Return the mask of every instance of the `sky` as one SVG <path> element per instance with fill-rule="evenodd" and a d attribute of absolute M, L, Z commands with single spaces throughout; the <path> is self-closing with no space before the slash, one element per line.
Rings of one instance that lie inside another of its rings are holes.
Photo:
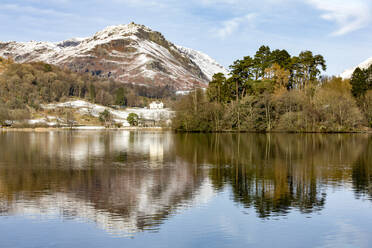
<path fill-rule="evenodd" d="M 110 25 L 126 24 L 132 22 L 145 25 L 152 29 L 160 32 L 173 43 L 205 52 L 226 67 L 232 64 L 234 60 L 249 55 L 253 56 L 256 50 L 262 45 L 267 45 L 274 49 L 285 49 L 293 55 L 297 55 L 304 50 L 310 50 L 325 57 L 328 67 L 326 75 L 336 75 L 347 69 L 355 66 L 368 58 L 372 57 L 372 0 L 211 0 L 0 0 L 0 41 L 59 41 L 75 37 L 88 37 Z"/>

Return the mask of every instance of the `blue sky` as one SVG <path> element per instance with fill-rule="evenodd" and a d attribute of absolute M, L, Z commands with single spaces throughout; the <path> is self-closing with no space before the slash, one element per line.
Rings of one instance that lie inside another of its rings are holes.
<path fill-rule="evenodd" d="M 75 37 L 84 37 L 89 36 L 109 25 L 124 24 L 131 22 L 142 24 L 161 32 L 171 41 L 177 44 L 203 51 L 208 54 L 227 67 L 235 60 L 247 55 L 253 55 L 260 45 L 268 45 L 272 48 L 287 49 L 292 55 L 296 55 L 303 50 L 311 50 L 324 56 L 328 64 L 327 75 L 338 74 L 372 56 L 372 0 L 366 0 L 197 0 L 14 0 L 0 0 L 0 41 L 27 41 L 31 40 L 50 41 L 57 41 Z"/>

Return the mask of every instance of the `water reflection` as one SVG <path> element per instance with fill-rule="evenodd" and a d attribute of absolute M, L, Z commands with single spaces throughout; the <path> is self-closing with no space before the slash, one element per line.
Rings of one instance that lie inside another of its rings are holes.
<path fill-rule="evenodd" d="M 352 174 L 353 188 L 354 188 L 357 198 L 367 197 L 368 199 L 372 200 L 372 138 L 370 138 L 365 146 L 365 148 L 356 161 L 354 167 L 353 165 Z"/>
<path fill-rule="evenodd" d="M 177 151 L 191 162 L 201 164 L 213 164 L 208 173 L 215 188 L 222 190 L 227 184 L 233 188 L 233 200 L 242 204 L 247 208 L 254 207 L 260 217 L 266 217 L 287 214 L 293 207 L 304 213 L 308 213 L 321 210 L 325 204 L 327 187 L 347 187 L 351 184 L 363 183 L 355 187 L 358 193 L 362 193 L 371 187 L 371 161 L 368 157 L 372 153 L 371 138 L 365 135 L 324 135 L 316 134 L 296 135 L 280 134 L 272 135 L 260 134 L 202 135 L 196 136 L 187 134 L 177 140 Z"/>
<path fill-rule="evenodd" d="M 372 138 L 367 135 L 273 134 L 183 134 L 140 132 L 124 132 L 52 132 L 36 133 L 18 132 L 0 133 L 0 213 L 5 216 L 14 215 L 31 216 L 39 218 L 55 218 L 80 219 L 84 221 L 92 221 L 112 234 L 126 235 L 143 231 L 157 231 L 168 218 L 185 209 L 208 203 L 219 192 L 231 191 L 231 199 L 245 208 L 255 210 L 258 217 L 267 219 L 273 216 L 284 216 L 295 210 L 305 213 L 322 212 L 327 201 L 327 190 L 340 188 L 353 190 L 357 198 L 372 198 Z"/>
<path fill-rule="evenodd" d="M 0 151 L 1 162 L 0 179 L 1 211 L 3 215 L 30 215 L 85 219 L 95 221 L 98 225 L 112 233 L 120 235 L 133 233 L 143 230 L 157 230 L 159 224 L 177 209 L 200 203 L 211 196 L 212 192 L 207 179 L 200 174 L 196 175 L 192 167 L 182 161 L 178 161 L 170 151 L 172 144 L 170 133 L 131 133 L 127 132 L 87 133 L 50 132 L 52 133 L 13 133 L 3 134 L 0 139 L 1 145 L 4 149 Z"/>

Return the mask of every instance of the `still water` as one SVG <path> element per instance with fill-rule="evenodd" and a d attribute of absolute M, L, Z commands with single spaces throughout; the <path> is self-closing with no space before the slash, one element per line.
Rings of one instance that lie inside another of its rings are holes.
<path fill-rule="evenodd" d="M 0 132 L 0 247 L 192 247 L 372 247 L 372 136 L 357 134 L 183 134 L 175 134 L 166 132 L 90 131 L 80 132 L 53 131 L 49 132 Z"/>

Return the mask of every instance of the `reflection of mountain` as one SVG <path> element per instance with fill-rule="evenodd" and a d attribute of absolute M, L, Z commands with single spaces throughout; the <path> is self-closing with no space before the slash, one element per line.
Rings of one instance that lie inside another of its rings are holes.
<path fill-rule="evenodd" d="M 176 145 L 178 153 L 182 153 L 181 157 L 190 158 L 190 161 L 206 164 L 214 164 L 209 171 L 211 180 L 216 188 L 223 189 L 227 183 L 232 186 L 235 201 L 240 203 L 247 207 L 254 207 L 261 218 L 276 214 L 287 214 L 293 207 L 305 213 L 322 209 L 326 200 L 325 189 L 328 186 L 344 185 L 349 183 L 354 163 L 365 147 L 367 136 L 359 135 L 298 135 L 278 134 L 274 135 L 254 134 L 217 134 L 203 136 L 187 135 L 181 136 Z"/>
<path fill-rule="evenodd" d="M 181 161 L 173 159 L 168 155 L 171 142 L 170 136 L 165 133 L 78 133 L 59 132 L 55 133 L 10 133 L 0 138 L 1 143 L 11 142 L 4 151 L 0 152 L 1 161 L 4 166 L 0 168 L 0 207 L 2 214 L 41 214 L 86 219 L 94 221 L 100 226 L 115 234 L 124 234 L 154 229 L 178 209 L 184 208 L 191 205 L 202 203 L 212 195 L 213 191 L 210 184 L 203 174 L 194 173 L 194 169 Z"/>
<path fill-rule="evenodd" d="M 202 203 L 213 194 L 210 184 L 207 179 L 202 182 L 201 178 L 194 177 L 189 167 L 182 163 L 178 163 L 173 167 L 160 170 L 142 170 L 127 172 L 122 170 L 106 171 L 80 171 L 64 173 L 60 171 L 55 173 L 62 174 L 59 178 L 50 177 L 44 178 L 38 178 L 39 184 L 50 184 L 50 188 L 42 190 L 32 189 L 28 191 L 26 185 L 22 185 L 23 191 L 14 192 L 8 195 L 8 200 L 2 203 L 2 212 L 7 214 L 39 216 L 43 215 L 55 217 L 62 216 L 66 218 L 75 218 L 94 221 L 101 227 L 114 234 L 125 235 L 145 230 L 156 230 L 160 224 L 177 210 L 193 205 Z M 12 199 L 13 193 L 17 193 L 17 199 Z M 20 181 L 18 177 L 9 180 Z"/>

